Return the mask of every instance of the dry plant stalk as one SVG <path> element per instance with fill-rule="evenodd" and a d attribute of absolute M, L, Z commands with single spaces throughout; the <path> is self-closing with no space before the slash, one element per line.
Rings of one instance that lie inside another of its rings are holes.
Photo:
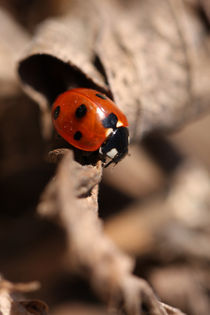
<path fill-rule="evenodd" d="M 67 233 L 69 261 L 74 269 L 88 277 L 96 291 L 104 300 L 109 302 L 110 311 L 123 308 L 126 314 L 141 314 L 145 307 L 150 314 L 168 314 L 165 308 L 156 298 L 146 282 L 132 275 L 133 262 L 131 258 L 121 253 L 104 234 L 101 223 L 97 217 L 97 185 L 100 181 L 101 169 L 100 165 L 97 166 L 97 174 L 95 167 L 89 166 L 82 166 L 75 162 L 72 154 L 67 153 L 60 165 L 55 179 L 48 186 L 42 198 L 39 208 L 39 213 L 58 218 Z M 182 314 L 178 310 L 174 310 L 174 314 Z"/>

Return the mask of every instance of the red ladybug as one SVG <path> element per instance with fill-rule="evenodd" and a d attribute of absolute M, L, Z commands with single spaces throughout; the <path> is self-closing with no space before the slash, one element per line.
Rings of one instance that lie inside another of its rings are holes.
<path fill-rule="evenodd" d="M 80 88 L 76 88 L 63 93 L 55 101 L 52 107 L 52 115 L 53 123 L 57 132 L 68 142 L 75 147 L 85 151 L 94 151 L 99 150 L 99 153 L 104 157 L 108 156 L 111 160 L 106 166 L 107 166 L 111 163 L 117 163 L 128 153 L 128 141 L 129 135 L 127 127 L 128 123 L 126 117 L 114 103 L 104 94 L 92 89 Z"/>

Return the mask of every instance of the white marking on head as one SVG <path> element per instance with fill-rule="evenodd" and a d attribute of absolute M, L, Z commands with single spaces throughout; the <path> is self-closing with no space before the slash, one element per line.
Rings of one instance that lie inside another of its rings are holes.
<path fill-rule="evenodd" d="M 108 152 L 106 154 L 109 158 L 114 159 L 114 158 L 118 153 L 117 149 L 114 148 L 112 149 Z"/>
<path fill-rule="evenodd" d="M 112 128 L 108 128 L 107 130 L 106 128 L 106 139 L 113 131 L 113 129 Z"/>
<path fill-rule="evenodd" d="M 102 155 L 103 155 L 102 148 L 101 146 L 99 149 L 99 153 Z"/>
<path fill-rule="evenodd" d="M 116 128 L 123 126 L 123 123 L 120 121 L 118 121 L 116 125 L 118 127 Z"/>

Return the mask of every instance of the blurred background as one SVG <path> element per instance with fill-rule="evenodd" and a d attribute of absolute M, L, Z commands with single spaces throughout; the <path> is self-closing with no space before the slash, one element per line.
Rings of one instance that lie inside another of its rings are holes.
<path fill-rule="evenodd" d="M 104 222 L 104 231 L 121 250 L 135 258 L 135 274 L 147 280 L 162 301 L 176 307 L 190 315 L 210 315 L 210 157 L 209 135 L 210 131 L 210 116 L 207 109 L 204 114 L 196 115 L 196 119 L 171 132 L 165 131 L 161 132 L 155 131 L 145 135 L 142 140 L 134 140 L 130 147 L 129 154 L 123 161 L 114 167 L 110 167 L 104 170 L 103 178 L 99 188 L 99 216 Z M 39 105 L 23 91 L 17 72 L 18 53 L 24 49 L 33 38 L 37 25 L 50 17 L 57 18 L 64 13 L 68 1 L 44 0 L 0 0 L 0 162 L 0 271 L 3 277 L 12 282 L 24 282 L 38 280 L 42 286 L 40 290 L 29 295 L 32 298 L 38 298 L 46 302 L 50 307 L 52 314 L 106 314 L 105 308 L 85 278 L 72 273 L 66 262 L 65 253 L 66 248 L 65 231 L 55 223 L 37 215 L 36 208 L 44 188 L 56 172 L 56 165 L 48 162 L 46 158 L 48 147 L 42 133 Z M 196 15 L 199 26 L 199 36 L 206 39 L 204 48 L 209 54 L 210 6 L 208 1 L 186 1 L 188 8 L 188 14 Z M 210 97 L 210 87 L 205 94 Z M 200 104 L 197 98 L 197 105 L 199 109 Z"/>

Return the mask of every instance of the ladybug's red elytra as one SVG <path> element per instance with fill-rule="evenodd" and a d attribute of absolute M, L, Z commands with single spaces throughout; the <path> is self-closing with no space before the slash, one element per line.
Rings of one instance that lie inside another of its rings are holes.
<path fill-rule="evenodd" d="M 102 157 L 108 157 L 112 160 L 105 166 L 107 166 L 111 163 L 117 163 L 128 153 L 128 141 L 129 135 L 127 127 L 128 123 L 126 117 L 115 104 L 115 103 L 104 94 L 92 89 L 82 88 L 76 88 L 65 92 L 58 96 L 52 107 L 52 117 L 54 126 L 59 135 L 63 137 L 68 143 L 77 148 L 86 151 L 94 151 L 98 150 Z"/>

